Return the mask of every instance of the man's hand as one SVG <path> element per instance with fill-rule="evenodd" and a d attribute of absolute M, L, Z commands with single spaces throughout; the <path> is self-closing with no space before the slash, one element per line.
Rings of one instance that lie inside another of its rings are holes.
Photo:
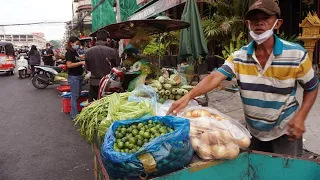
<path fill-rule="evenodd" d="M 227 76 L 226 76 L 220 72 L 213 72 L 198 83 L 196 87 L 194 88 L 184 96 L 180 99 L 173 103 L 169 110 L 168 109 L 167 115 L 171 114 L 172 113 L 176 115 L 178 113 L 184 108 L 187 106 L 189 101 L 195 97 L 206 93 L 219 86 L 221 82 L 227 78 Z"/>
<path fill-rule="evenodd" d="M 190 96 L 189 98 L 188 94 L 187 94 L 180 99 L 174 102 L 169 109 L 167 113 L 167 115 L 171 114 L 172 113 L 175 115 L 181 111 L 181 110 L 187 106 L 190 100 Z"/>
<path fill-rule="evenodd" d="M 85 65 L 85 61 L 80 61 L 81 66 L 82 65 Z"/>
<path fill-rule="evenodd" d="M 306 116 L 302 115 L 301 116 L 298 112 L 288 123 L 288 130 L 287 135 L 288 135 L 290 140 L 293 140 L 300 139 L 305 131 L 305 122 Z"/>

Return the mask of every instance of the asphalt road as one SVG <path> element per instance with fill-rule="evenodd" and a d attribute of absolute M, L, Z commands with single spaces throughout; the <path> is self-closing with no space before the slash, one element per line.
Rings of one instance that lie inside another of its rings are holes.
<path fill-rule="evenodd" d="M 33 87 L 29 79 L 20 80 L 15 76 L 7 76 L 0 73 L 0 180 L 67 180 L 71 179 L 78 180 L 89 180 L 94 179 L 93 168 L 93 156 L 91 146 L 80 136 L 69 115 L 65 114 L 61 112 L 61 100 L 56 90 L 56 86 L 50 86 L 46 89 L 42 90 L 38 90 Z"/>

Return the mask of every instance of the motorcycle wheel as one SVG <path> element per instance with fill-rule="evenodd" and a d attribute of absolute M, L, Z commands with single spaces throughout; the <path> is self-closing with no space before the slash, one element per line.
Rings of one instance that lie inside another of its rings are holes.
<path fill-rule="evenodd" d="M 37 76 L 39 75 L 35 75 L 32 79 L 32 83 L 35 88 L 40 89 L 44 89 L 50 84 L 44 83 L 39 82 Z"/>
<path fill-rule="evenodd" d="M 19 78 L 24 79 L 26 76 L 26 70 L 19 70 L 18 73 L 19 74 Z"/>

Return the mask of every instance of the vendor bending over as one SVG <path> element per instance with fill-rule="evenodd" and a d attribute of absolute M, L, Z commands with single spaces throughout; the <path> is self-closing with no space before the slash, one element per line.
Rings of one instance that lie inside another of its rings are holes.
<path fill-rule="evenodd" d="M 182 98 L 174 103 L 169 110 L 168 114 L 177 113 L 186 106 L 191 99 L 215 89 L 224 79 L 231 80 L 234 75 L 237 79 L 240 90 L 247 127 L 253 136 L 252 141 L 251 148 L 256 150 L 298 156 L 302 155 L 303 148 L 302 143 L 302 136 L 305 131 L 305 120 L 316 99 L 318 90 L 318 79 L 312 67 L 312 62 L 309 58 L 306 50 L 299 45 L 279 39 L 273 32 L 274 29 L 279 29 L 283 21 L 280 17 L 280 9 L 277 3 L 272 0 L 258 0 L 251 6 L 246 14 L 246 24 L 250 30 L 250 34 L 254 41 L 235 52 L 228 58 L 222 67 L 205 78 L 191 91 Z M 304 90 L 303 100 L 301 107 L 295 97 L 298 82 Z"/>

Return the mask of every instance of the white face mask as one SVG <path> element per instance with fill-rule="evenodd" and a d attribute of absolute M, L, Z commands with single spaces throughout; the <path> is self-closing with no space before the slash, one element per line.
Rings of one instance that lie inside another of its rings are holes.
<path fill-rule="evenodd" d="M 268 39 L 274 34 L 273 29 L 274 31 L 274 28 L 278 21 L 278 19 L 277 19 L 273 26 L 270 30 L 268 30 L 261 34 L 257 34 L 253 32 L 250 28 L 250 21 L 249 24 L 250 36 L 252 37 L 255 42 L 259 45 L 263 43 Z"/>

